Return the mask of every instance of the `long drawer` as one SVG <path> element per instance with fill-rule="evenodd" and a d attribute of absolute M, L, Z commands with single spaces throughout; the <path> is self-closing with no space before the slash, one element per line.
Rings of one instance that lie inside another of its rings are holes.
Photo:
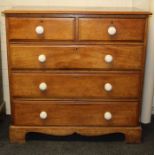
<path fill-rule="evenodd" d="M 8 37 L 10 40 L 15 39 L 20 39 L 39 40 L 74 40 L 74 18 L 25 18 L 12 17 L 8 18 L 8 24 L 9 30 Z"/>
<path fill-rule="evenodd" d="M 77 73 L 79 72 L 47 72 L 24 72 L 23 73 L 17 72 L 12 73 L 11 78 L 11 92 L 14 97 L 25 97 L 56 98 L 97 98 L 137 98 L 139 97 L 141 81 L 141 74 L 137 72 L 99 72 L 93 73 L 83 72 Z"/>
<path fill-rule="evenodd" d="M 131 40 L 136 41 L 142 41 L 144 40 L 145 24 L 145 19 L 132 19 L 114 18 L 79 18 L 79 40 L 83 41 L 84 40 L 90 41 L 92 40 L 96 40 L 101 41 L 99 40 L 110 41 L 110 40 L 117 41 L 127 41 Z"/>
<path fill-rule="evenodd" d="M 45 125 L 66 126 L 120 126 L 134 126 L 138 125 L 138 103 L 136 102 L 92 102 L 84 101 L 86 102 L 68 101 L 29 101 L 15 100 L 17 101 L 13 101 L 14 112 L 13 113 L 14 117 L 13 118 L 14 125 L 40 125 L 47 126 Z"/>
<path fill-rule="evenodd" d="M 94 46 L 96 45 L 88 46 L 62 46 L 32 45 L 19 45 L 13 44 L 11 45 L 10 46 L 10 54 L 11 68 L 16 69 L 101 69 L 99 70 L 106 69 L 142 69 L 143 65 L 143 50 L 144 52 L 143 46 L 137 45 L 112 45 Z"/>

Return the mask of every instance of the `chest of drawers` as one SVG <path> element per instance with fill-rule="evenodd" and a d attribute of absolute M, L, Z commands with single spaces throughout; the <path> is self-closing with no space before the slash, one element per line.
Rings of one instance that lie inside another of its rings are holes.
<path fill-rule="evenodd" d="M 127 143 L 138 143 L 141 139 L 141 129 L 139 121 L 141 103 L 141 99 L 145 58 L 147 27 L 148 12 L 128 11 L 119 11 L 87 10 L 19 10 L 5 10 L 7 31 L 8 51 L 9 74 L 11 101 L 12 117 L 12 124 L 10 127 L 10 138 L 11 142 L 24 142 L 26 134 L 30 132 L 36 132 L 48 134 L 65 136 L 75 133 L 90 136 L 101 135 L 113 133 L 124 133 Z"/>

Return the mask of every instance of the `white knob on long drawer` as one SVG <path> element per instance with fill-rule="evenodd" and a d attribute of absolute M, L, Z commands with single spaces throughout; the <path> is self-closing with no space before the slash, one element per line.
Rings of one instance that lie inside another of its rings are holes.
<path fill-rule="evenodd" d="M 47 88 L 47 84 L 45 82 L 41 82 L 43 83 L 40 83 L 39 88 L 41 91 L 45 91 Z"/>
<path fill-rule="evenodd" d="M 104 114 L 104 118 L 107 120 L 111 120 L 112 118 L 112 114 L 109 112 L 105 112 Z"/>
<path fill-rule="evenodd" d="M 38 56 L 38 61 L 42 63 L 44 63 L 46 60 L 46 55 L 42 54 Z"/>
<path fill-rule="evenodd" d="M 44 33 L 44 27 L 42 26 L 38 26 L 35 28 L 35 32 L 39 35 Z"/>
<path fill-rule="evenodd" d="M 111 25 L 108 29 L 108 34 L 111 35 L 111 36 L 116 34 L 117 30 L 116 31 L 116 27 L 112 26 Z"/>
<path fill-rule="evenodd" d="M 105 55 L 104 59 L 106 63 L 111 63 L 113 60 L 113 56 L 111 55 Z"/>
<path fill-rule="evenodd" d="M 109 91 L 108 92 L 112 90 L 112 85 L 110 83 L 106 83 L 104 86 L 105 91 Z"/>
<path fill-rule="evenodd" d="M 43 111 L 40 113 L 40 118 L 42 119 L 46 119 L 47 117 L 47 112 Z"/>

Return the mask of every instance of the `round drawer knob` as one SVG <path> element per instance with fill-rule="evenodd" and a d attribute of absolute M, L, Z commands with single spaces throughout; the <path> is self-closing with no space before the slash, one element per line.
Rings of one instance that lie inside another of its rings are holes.
<path fill-rule="evenodd" d="M 46 56 L 44 54 L 40 54 L 42 55 L 39 55 L 38 59 L 40 63 L 42 63 L 46 62 Z"/>
<path fill-rule="evenodd" d="M 47 88 L 47 84 L 45 82 L 41 82 L 43 83 L 40 83 L 39 88 L 41 91 L 45 91 Z"/>
<path fill-rule="evenodd" d="M 105 120 L 111 120 L 112 118 L 112 114 L 109 112 L 105 112 L 104 115 Z"/>
<path fill-rule="evenodd" d="M 110 83 L 106 83 L 104 86 L 105 91 L 109 91 L 108 92 L 112 90 L 112 85 Z"/>
<path fill-rule="evenodd" d="M 113 60 L 113 56 L 111 55 L 105 55 L 104 59 L 106 63 L 111 63 Z"/>
<path fill-rule="evenodd" d="M 42 119 L 46 119 L 47 117 L 47 112 L 43 111 L 40 113 L 40 118 Z"/>
<path fill-rule="evenodd" d="M 116 34 L 117 31 L 115 27 L 114 26 L 110 26 L 108 29 L 108 34 L 112 36 Z"/>
<path fill-rule="evenodd" d="M 36 33 L 39 35 L 44 33 L 44 27 L 42 26 L 37 26 L 35 29 Z"/>

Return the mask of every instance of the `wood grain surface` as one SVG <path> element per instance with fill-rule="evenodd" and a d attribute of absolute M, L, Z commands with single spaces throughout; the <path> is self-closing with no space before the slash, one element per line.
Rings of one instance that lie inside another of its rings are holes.
<path fill-rule="evenodd" d="M 134 102 L 91 102 L 87 101 L 83 102 L 77 101 L 65 101 L 67 102 L 59 101 L 23 101 L 17 100 L 13 102 L 14 110 L 14 115 L 13 117 L 14 121 L 14 125 L 38 125 L 45 126 L 49 125 L 56 126 L 108 126 L 137 126 L 138 124 L 138 103 Z M 103 117 L 105 112 L 109 112 L 113 115 L 111 120 L 107 120 Z M 47 114 L 47 118 L 43 120 L 40 117 L 40 113 L 44 110 Z"/>
<path fill-rule="evenodd" d="M 88 136 L 94 136 L 113 133 L 123 133 L 127 143 L 139 143 L 141 140 L 141 129 L 139 122 L 143 82 L 144 69 L 147 38 L 147 26 L 148 16 L 152 13 L 135 9 L 130 9 L 122 10 L 122 8 L 108 9 L 76 9 L 56 10 L 49 9 L 35 10 L 30 8 L 28 9 L 15 9 L 7 10 L 3 12 L 6 16 L 7 43 L 10 92 L 12 117 L 12 124 L 10 128 L 10 142 L 18 142 L 20 143 L 25 141 L 25 135 L 30 132 L 36 132 L 61 136 L 70 135 L 75 133 Z M 109 26 L 114 26 L 116 29 L 116 34 L 111 37 L 108 33 Z M 45 32 L 40 35 L 36 34 L 35 30 L 37 26 L 43 26 Z M 112 113 L 112 119 L 108 121 L 104 119 L 104 114 L 107 110 Z M 106 63 L 104 59 L 107 54 L 113 55 L 113 59 L 112 63 Z M 42 63 L 38 62 L 38 56 L 42 54 L 46 55 L 46 62 Z M 38 86 L 44 81 L 47 85 L 47 90 L 41 91 Z M 40 111 L 46 111 L 48 117 L 44 120 L 40 119 Z M 106 83 L 112 84 L 112 90 L 108 92 L 103 88 Z"/>
<path fill-rule="evenodd" d="M 143 56 L 143 50 L 144 52 L 143 46 L 139 45 L 118 45 L 120 46 L 114 45 L 105 45 L 101 46 L 91 45 L 65 45 L 67 46 L 59 45 L 55 46 L 39 45 L 17 45 L 14 44 L 10 45 L 10 54 L 11 68 L 14 69 L 78 69 L 76 70 L 84 69 L 88 69 L 93 70 L 91 69 L 108 70 L 108 69 L 115 70 L 135 70 L 142 69 L 144 65 L 143 62 L 144 57 Z M 42 63 L 41 64 L 38 60 L 39 55 L 43 55 L 42 54 L 46 56 L 46 62 Z M 110 55 L 113 57 L 113 61 L 110 63 L 105 62 L 105 57 L 106 55 Z"/>
<path fill-rule="evenodd" d="M 146 19 L 126 19 L 108 18 L 79 18 L 79 40 L 119 40 L 123 41 L 126 40 L 143 41 L 144 39 L 145 20 Z M 109 26 L 113 26 L 115 27 L 117 31 L 115 35 L 114 36 L 110 36 L 108 33 L 108 28 Z"/>
<path fill-rule="evenodd" d="M 116 73 L 118 72 L 114 73 L 103 72 L 99 74 L 81 73 L 82 74 L 74 73 L 66 73 L 68 72 L 62 73 L 43 72 L 33 73 L 34 72 L 26 73 L 22 73 L 18 72 L 20 73 L 13 73 L 12 76 L 11 86 L 12 88 L 12 95 L 15 97 L 32 97 L 37 98 L 35 97 L 43 98 L 47 97 L 48 98 L 56 98 L 60 99 L 69 98 L 78 98 L 76 99 L 83 98 L 138 98 L 139 96 L 139 89 L 141 81 L 139 73 L 122 73 L 124 72 Z M 105 91 L 104 86 L 106 83 L 110 83 L 113 87 L 112 91 L 109 92 Z M 45 82 L 47 85 L 47 90 L 43 91 L 40 91 L 39 86 L 41 82 Z"/>
<path fill-rule="evenodd" d="M 26 39 L 41 40 L 45 40 L 43 39 L 50 40 L 73 40 L 74 38 L 74 18 L 20 18 L 12 17 L 8 19 L 8 22 L 9 30 L 8 36 L 10 40 L 13 39 Z M 36 34 L 35 29 L 38 26 L 43 26 L 44 28 L 44 33 L 40 35 Z"/>

